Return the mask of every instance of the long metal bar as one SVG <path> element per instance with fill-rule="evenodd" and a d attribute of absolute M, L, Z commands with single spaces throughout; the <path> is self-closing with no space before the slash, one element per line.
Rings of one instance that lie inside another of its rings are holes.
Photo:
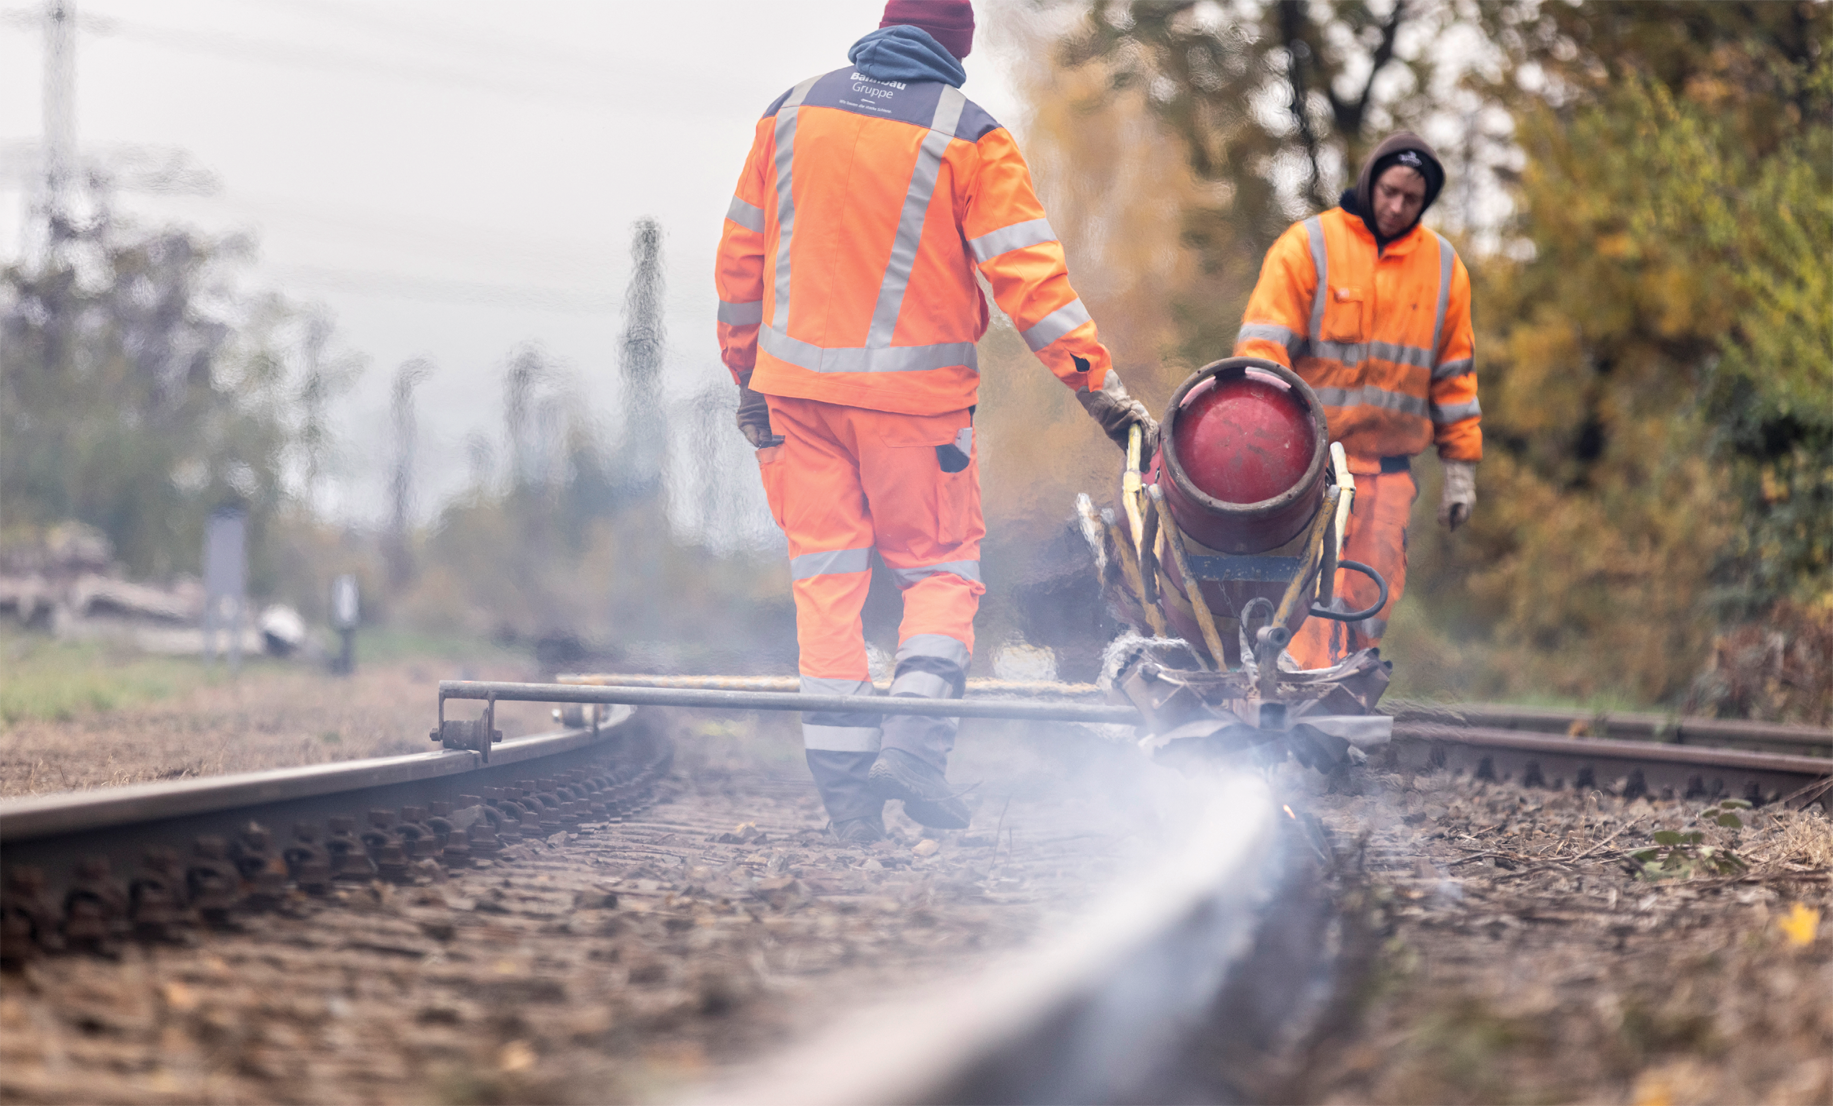
<path fill-rule="evenodd" d="M 862 713 L 1136 725 L 1142 721 L 1139 712 L 1130 706 L 1054 703 L 1013 700 L 934 699 L 899 696 L 837 696 L 696 689 L 472 681 L 440 681 L 440 700 L 458 699 L 651 706 L 842 713 Z"/>
<path fill-rule="evenodd" d="M 1566 734 L 1575 725 L 1603 730 L 1586 736 L 1618 738 L 1651 738 L 1671 744 L 1763 744 L 1796 747 L 1815 753 L 1833 753 L 1833 730 L 1799 725 L 1636 712 L 1599 712 L 1480 703 L 1443 704 L 1390 699 L 1380 708 L 1402 724 L 1438 724 Z M 582 673 L 558 675 L 555 681 L 562 684 L 794 693 L 800 684 L 796 676 L 666 675 L 635 673 Z M 973 677 L 966 680 L 967 695 L 994 694 L 1064 698 L 1087 698 L 1104 694 L 1096 684 L 1049 681 L 1028 681 Z"/>
<path fill-rule="evenodd" d="M 797 692 L 801 682 L 798 676 L 714 675 L 664 675 L 637 673 L 564 673 L 555 677 L 555 683 L 570 685 L 636 687 L 775 692 Z M 971 677 L 965 682 L 968 696 L 984 693 L 1006 693 L 1015 695 L 1065 698 L 1098 696 L 1105 693 L 1097 684 L 1048 681 L 1032 681 Z M 888 689 L 889 681 L 873 685 L 882 690 Z"/>

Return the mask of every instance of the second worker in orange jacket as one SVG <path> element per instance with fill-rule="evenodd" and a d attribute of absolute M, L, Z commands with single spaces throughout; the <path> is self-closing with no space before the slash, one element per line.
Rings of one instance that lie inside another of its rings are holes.
<path fill-rule="evenodd" d="M 1157 435 L 1149 414 L 1126 394 L 1087 310 L 1069 283 L 1063 250 L 1033 189 L 1029 171 L 1009 132 L 960 92 L 974 24 L 969 0 L 890 0 L 880 28 L 853 44 L 847 67 L 800 81 L 764 112 L 726 218 L 718 259 L 719 335 L 724 361 L 741 387 L 739 426 L 754 446 L 773 516 L 788 538 L 803 693 L 872 695 L 860 621 L 875 552 L 897 581 L 905 601 L 891 695 L 960 697 L 974 643 L 982 523 L 973 421 L 978 381 L 976 346 L 990 319 L 977 278 L 983 276 L 1030 348 L 1123 448 L 1132 425 Z M 966 826 L 969 813 L 945 781 L 956 721 L 897 715 L 807 713 L 802 717 L 806 756 L 839 839 L 863 844 L 883 836 L 882 804 L 895 798 L 918 823 L 943 829 Z"/>
<path fill-rule="evenodd" d="M 1378 645 L 1405 586 L 1407 525 L 1417 491 L 1410 458 L 1435 444 L 1445 473 L 1439 520 L 1452 529 L 1466 521 L 1475 503 L 1475 471 L 1482 449 L 1467 270 L 1448 241 L 1418 223 L 1444 185 L 1443 166 L 1427 142 L 1404 131 L 1383 141 L 1369 157 L 1354 188 L 1345 192 L 1339 206 L 1291 226 L 1271 247 L 1248 305 L 1234 351 L 1287 364 L 1311 385 L 1326 409 L 1329 437 L 1344 444 L 1357 489 L 1342 555 L 1374 567 L 1389 583 L 1389 600 L 1375 617 L 1354 624 L 1309 619 L 1289 650 L 1304 668 L 1324 668 L 1359 648 Z M 1379 598 L 1374 583 L 1358 573 L 1340 572 L 1334 600 L 1340 610 L 1362 610 Z"/>

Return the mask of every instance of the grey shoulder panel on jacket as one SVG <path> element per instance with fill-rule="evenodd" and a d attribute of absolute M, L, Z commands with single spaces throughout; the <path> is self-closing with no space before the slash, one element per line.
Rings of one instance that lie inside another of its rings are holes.
<path fill-rule="evenodd" d="M 795 90 L 793 88 L 787 89 L 774 100 L 771 103 L 760 118 L 769 118 L 775 116 L 789 96 Z"/>
<path fill-rule="evenodd" d="M 955 130 L 956 137 L 972 142 L 976 142 L 990 132 L 1000 129 L 1001 125 L 988 113 L 976 103 L 969 99 L 965 106 Z"/>
<path fill-rule="evenodd" d="M 937 100 L 943 87 L 941 82 L 894 82 L 871 80 L 850 69 L 842 69 L 823 75 L 814 82 L 804 102 L 810 106 L 835 107 L 854 112 L 924 125 L 933 117 Z M 974 142 L 1002 126 L 977 103 L 967 100 L 954 130 L 955 137 Z M 794 91 L 793 87 L 777 97 L 764 112 L 762 118 L 771 118 L 777 114 Z"/>

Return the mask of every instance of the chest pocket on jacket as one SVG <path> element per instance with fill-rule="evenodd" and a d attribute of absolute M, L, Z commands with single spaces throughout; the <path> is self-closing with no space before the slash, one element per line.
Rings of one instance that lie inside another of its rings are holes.
<path fill-rule="evenodd" d="M 1334 284 L 1328 285 L 1326 302 L 1322 325 L 1322 338 L 1328 342 L 1354 343 L 1366 340 L 1364 323 L 1366 294 L 1362 288 L 1341 286 Z"/>

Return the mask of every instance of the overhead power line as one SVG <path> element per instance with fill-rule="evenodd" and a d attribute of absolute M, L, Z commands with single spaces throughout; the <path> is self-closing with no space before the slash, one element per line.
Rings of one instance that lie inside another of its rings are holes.
<path fill-rule="evenodd" d="M 421 84 L 484 94 L 506 94 L 573 104 L 596 101 L 602 105 L 611 99 L 608 88 L 569 87 L 549 82 L 526 82 L 465 67 L 448 66 L 401 58 L 376 56 L 300 44 L 211 32 L 175 29 L 131 20 L 111 19 L 95 30 L 99 34 L 182 52 L 249 64 L 278 64 L 296 69 Z"/>
<path fill-rule="evenodd" d="M 571 315 L 616 315 L 622 301 L 616 293 L 522 285 L 496 284 L 414 276 L 403 274 L 303 265 L 272 266 L 267 271 L 290 284 L 330 291 L 457 305 L 476 305 L 528 309 Z"/>
<path fill-rule="evenodd" d="M 401 13 L 396 9 L 360 4 L 337 3 L 333 0 L 262 0 L 264 5 L 324 17 L 341 24 L 356 24 L 410 41 L 415 46 L 442 45 L 499 63 L 507 56 L 517 57 L 551 74 L 556 66 L 582 71 L 588 76 L 596 77 L 611 59 L 569 52 L 529 40 L 512 39 L 493 32 L 472 34 L 456 30 L 449 19 L 438 17 L 419 18 Z"/>

